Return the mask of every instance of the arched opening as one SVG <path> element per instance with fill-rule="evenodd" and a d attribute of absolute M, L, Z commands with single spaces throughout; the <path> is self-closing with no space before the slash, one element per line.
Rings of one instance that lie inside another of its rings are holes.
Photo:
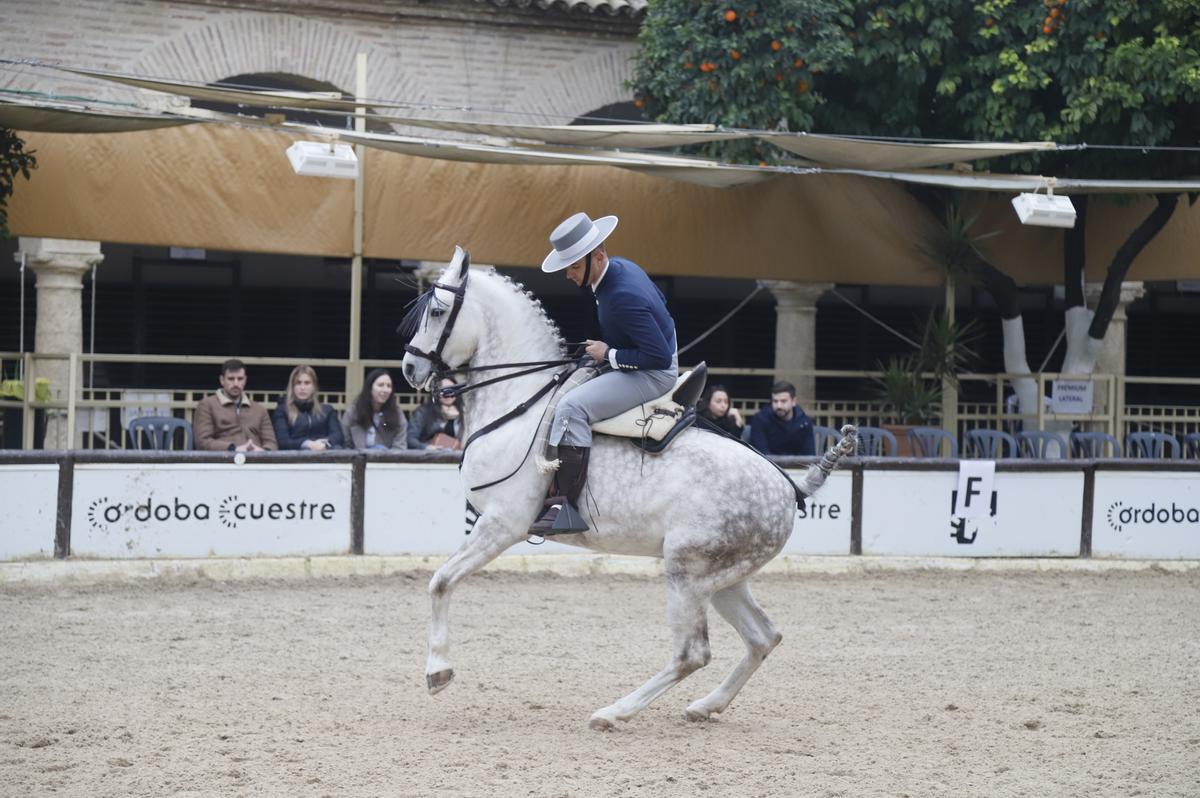
<path fill-rule="evenodd" d="M 587 125 L 637 123 L 643 123 L 650 122 L 642 110 L 637 107 L 633 101 L 624 101 L 605 105 L 577 117 L 569 124 L 574 125 Z"/>
<path fill-rule="evenodd" d="M 249 73 L 227 77 L 207 85 L 215 88 L 334 93 L 347 100 L 354 100 L 353 95 L 330 83 L 292 74 L 282 73 Z M 340 112 L 332 113 L 294 109 L 290 109 L 284 112 L 288 121 L 341 129 L 353 129 L 353 118 Z M 247 116 L 263 117 L 267 112 L 265 108 L 254 106 L 197 100 L 193 100 L 192 106 L 224 113 Z M 394 132 L 389 124 L 371 118 L 372 112 L 368 110 L 367 130 L 371 132 L 389 133 Z M 279 113 L 273 109 L 270 113 Z"/>

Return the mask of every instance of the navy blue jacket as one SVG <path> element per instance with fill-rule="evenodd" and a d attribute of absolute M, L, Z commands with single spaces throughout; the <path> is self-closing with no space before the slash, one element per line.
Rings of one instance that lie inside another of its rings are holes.
<path fill-rule="evenodd" d="M 664 296 L 640 267 L 625 258 L 612 257 L 596 292 L 602 340 L 616 351 L 616 362 L 620 369 L 664 370 L 671 367 L 677 346 L 674 322 L 667 308 Z"/>
<path fill-rule="evenodd" d="M 814 429 L 812 421 L 798 406 L 794 408 L 791 421 L 784 421 L 775 415 L 770 404 L 766 404 L 752 418 L 751 422 L 750 444 L 763 454 L 784 455 L 815 455 Z"/>
<path fill-rule="evenodd" d="M 315 418 L 310 410 L 302 410 L 298 414 L 295 422 L 289 422 L 287 411 L 287 401 L 285 396 L 279 401 L 271 416 L 280 450 L 300 450 L 304 441 L 324 438 L 328 439 L 331 449 L 340 449 L 345 447 L 344 435 L 336 414 L 330 405 L 322 405 L 323 413 L 320 418 Z"/>

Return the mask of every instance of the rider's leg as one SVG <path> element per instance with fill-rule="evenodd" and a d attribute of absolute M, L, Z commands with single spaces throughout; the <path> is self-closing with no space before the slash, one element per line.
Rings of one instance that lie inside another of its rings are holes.
<path fill-rule="evenodd" d="M 542 535 L 585 531 L 589 528 L 579 513 L 579 498 L 586 482 L 588 457 L 592 440 L 591 423 L 620 414 L 641 403 L 653 400 L 671 388 L 675 381 L 674 371 L 655 371 L 607 372 L 569 391 L 558 404 L 550 431 L 549 445 L 558 447 L 560 466 L 558 477 L 559 495 L 549 500 L 547 509 L 529 530 L 531 534 Z M 572 523 L 556 522 L 564 504 L 570 506 L 564 518 Z"/>

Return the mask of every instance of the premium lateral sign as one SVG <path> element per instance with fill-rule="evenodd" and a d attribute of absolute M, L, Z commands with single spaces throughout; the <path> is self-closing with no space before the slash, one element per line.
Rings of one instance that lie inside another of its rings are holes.
<path fill-rule="evenodd" d="M 1094 501 L 1092 511 L 1092 550 L 1094 556 L 1162 558 L 1200 558 L 1200 477 L 1194 472 L 1126 472 L 1098 470 L 1095 476 Z"/>
<path fill-rule="evenodd" d="M 107 556 L 205 556 L 218 555 L 344 553 L 349 547 L 350 464 L 302 464 L 244 465 L 201 463 L 140 465 L 108 464 L 80 464 L 76 466 L 72 519 L 72 552 L 78 555 Z"/>

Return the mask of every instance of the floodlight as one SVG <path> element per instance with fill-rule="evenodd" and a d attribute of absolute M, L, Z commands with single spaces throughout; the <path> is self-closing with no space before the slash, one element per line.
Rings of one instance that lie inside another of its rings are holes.
<path fill-rule="evenodd" d="M 327 143 L 308 141 L 296 141 L 286 151 L 289 160 L 295 172 L 300 175 L 309 176 L 354 179 L 358 176 L 358 160 L 352 147 L 348 145 L 331 142 Z"/>
<path fill-rule="evenodd" d="M 1047 185 L 1046 194 L 1030 193 L 1021 193 L 1011 201 L 1021 224 L 1064 228 L 1073 228 L 1076 220 L 1076 212 L 1069 198 L 1064 196 L 1054 196 L 1052 187 Z"/>

